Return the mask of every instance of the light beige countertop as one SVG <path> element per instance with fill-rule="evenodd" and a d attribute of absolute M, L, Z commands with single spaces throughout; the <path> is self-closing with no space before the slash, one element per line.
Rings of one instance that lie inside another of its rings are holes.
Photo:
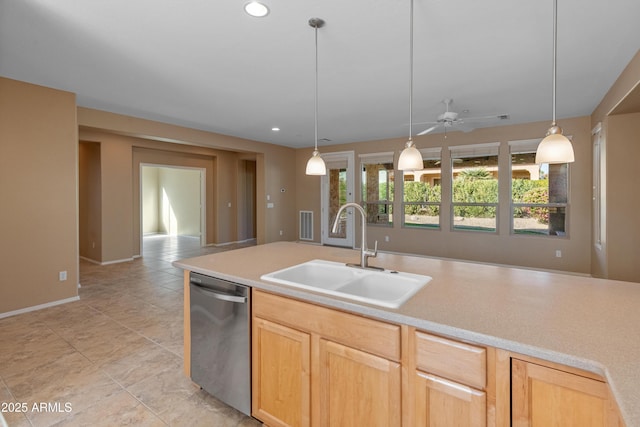
<path fill-rule="evenodd" d="M 406 255 L 379 253 L 377 258 L 370 259 L 370 264 L 393 270 L 427 275 L 433 278 L 424 288 L 398 309 L 385 308 L 259 280 L 261 275 L 314 259 L 342 262 L 359 262 L 359 251 L 346 249 L 289 242 L 279 242 L 177 261 L 175 266 L 281 294 L 397 323 L 402 323 L 437 333 L 503 349 L 594 372 L 606 378 L 628 427 L 640 426 L 640 284 L 597 279 L 579 276 Z"/>

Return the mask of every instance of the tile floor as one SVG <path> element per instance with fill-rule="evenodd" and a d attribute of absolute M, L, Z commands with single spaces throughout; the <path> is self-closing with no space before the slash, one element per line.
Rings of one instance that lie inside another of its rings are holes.
<path fill-rule="evenodd" d="M 10 427 L 35 426 L 168 426 L 257 427 L 261 424 L 216 400 L 185 377 L 182 372 L 183 308 L 183 292 L 182 271 L 171 266 L 173 260 L 233 249 L 246 245 L 200 248 L 198 239 L 185 237 L 150 236 L 145 238 L 143 257 L 130 262 L 101 266 L 84 261 L 80 261 L 80 301 L 6 318 L 0 320 L 0 403 Z M 16 406 L 24 403 L 27 407 L 24 413 L 16 412 Z"/>

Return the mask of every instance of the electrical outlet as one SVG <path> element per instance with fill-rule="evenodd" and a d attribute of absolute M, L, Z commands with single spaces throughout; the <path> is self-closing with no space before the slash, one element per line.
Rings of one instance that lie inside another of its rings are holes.
<path fill-rule="evenodd" d="M 555 255 L 557 258 L 561 258 L 562 256 L 562 252 L 561 250 L 557 250 L 555 251 Z"/>
<path fill-rule="evenodd" d="M 389 235 L 385 236 L 384 240 L 385 238 L 385 242 L 389 242 L 389 236 L 387 236 Z"/>
<path fill-rule="evenodd" d="M 59 274 L 59 281 L 66 281 L 67 279 L 67 271 L 60 271 Z"/>
<path fill-rule="evenodd" d="M 280 236 L 283 236 L 283 230 L 280 230 L 279 232 Z"/>

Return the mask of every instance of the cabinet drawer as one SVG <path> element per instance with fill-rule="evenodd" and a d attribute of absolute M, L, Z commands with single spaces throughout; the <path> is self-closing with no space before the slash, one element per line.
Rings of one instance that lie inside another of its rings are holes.
<path fill-rule="evenodd" d="M 328 339 L 395 361 L 400 361 L 400 326 L 387 323 L 288 298 L 254 290 L 252 295 L 252 303 L 253 315 L 289 326 L 295 329 L 319 335 Z"/>
<path fill-rule="evenodd" d="M 416 361 L 418 369 L 483 390 L 486 386 L 486 349 L 421 332 L 416 332 Z"/>

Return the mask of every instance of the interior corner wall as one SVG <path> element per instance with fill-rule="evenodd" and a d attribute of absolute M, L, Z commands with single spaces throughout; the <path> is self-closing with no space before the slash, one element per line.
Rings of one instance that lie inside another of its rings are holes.
<path fill-rule="evenodd" d="M 238 239 L 242 241 L 256 238 L 256 160 L 241 159 L 238 166 Z"/>
<path fill-rule="evenodd" d="M 283 146 L 281 150 L 268 152 L 264 157 L 266 167 L 264 173 L 265 177 L 264 197 L 261 201 L 260 187 L 258 187 L 258 204 L 263 206 L 265 214 L 265 242 L 283 241 L 293 241 L 297 239 L 296 199 L 297 189 L 295 166 L 296 155 L 295 151 Z M 260 205 L 257 211 L 260 215 Z M 260 171 L 258 163 L 258 177 Z"/>
<path fill-rule="evenodd" d="M 606 167 L 606 219 L 607 249 L 606 258 L 608 279 L 640 282 L 640 223 L 638 219 L 640 212 L 640 198 L 638 198 L 638 182 L 637 173 L 640 156 L 640 113 L 612 115 L 607 118 Z"/>
<path fill-rule="evenodd" d="M 78 150 L 79 160 L 79 176 L 78 180 L 79 196 L 79 252 L 81 257 L 93 261 L 98 261 L 102 259 L 102 235 L 101 226 L 102 222 L 101 189 L 101 171 L 100 144 L 95 142 L 80 141 Z"/>
<path fill-rule="evenodd" d="M 141 172 L 142 210 L 142 231 L 143 235 L 150 234 L 155 234 L 161 232 L 159 217 L 160 217 L 159 204 L 159 184 L 158 182 L 159 168 L 155 167 L 143 167 Z"/>
<path fill-rule="evenodd" d="M 75 94 L 0 77 L 0 198 L 2 205 L 0 212 L 0 272 L 0 315 L 40 305 L 62 301 L 77 297 L 78 274 L 78 206 L 77 202 L 78 140 Z M 67 271 L 67 281 L 59 281 L 60 271 Z"/>

